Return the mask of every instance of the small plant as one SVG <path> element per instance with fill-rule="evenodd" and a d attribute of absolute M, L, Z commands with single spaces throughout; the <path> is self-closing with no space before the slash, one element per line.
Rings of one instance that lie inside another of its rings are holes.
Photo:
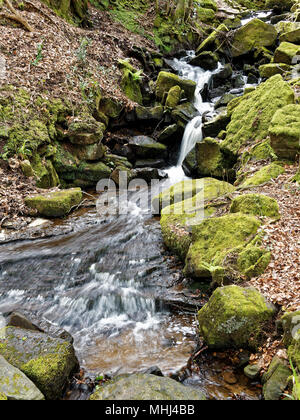
<path fill-rule="evenodd" d="M 44 45 L 44 41 L 42 41 L 42 43 L 38 45 L 37 50 L 37 54 L 35 59 L 32 63 L 32 65 L 37 66 L 39 63 L 43 58 L 43 57 L 42 53 Z"/>
<path fill-rule="evenodd" d="M 293 393 L 292 395 L 288 394 L 283 394 L 285 397 L 291 400 L 300 400 L 299 396 L 300 394 L 300 381 L 298 373 L 293 364 L 291 358 L 290 360 L 290 364 L 293 374 Z"/>
<path fill-rule="evenodd" d="M 18 150 L 18 154 L 22 159 L 26 159 L 25 158 L 32 155 L 32 151 L 27 147 L 27 143 L 30 143 L 26 140 L 25 140 L 22 145 Z"/>
<path fill-rule="evenodd" d="M 84 65 L 86 62 L 87 52 L 87 48 L 90 44 L 90 40 L 84 37 L 81 40 L 79 48 L 76 51 L 76 55 L 81 65 Z"/>

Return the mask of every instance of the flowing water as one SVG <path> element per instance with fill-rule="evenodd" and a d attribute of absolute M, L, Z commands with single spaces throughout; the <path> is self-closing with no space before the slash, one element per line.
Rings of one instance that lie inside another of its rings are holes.
<path fill-rule="evenodd" d="M 172 313 L 162 297 L 167 294 L 174 295 L 179 292 L 180 269 L 170 259 L 165 256 L 159 222 L 142 203 L 152 200 L 147 190 L 131 195 L 127 214 L 105 216 L 105 209 L 99 208 L 75 213 L 65 221 L 56 222 L 65 233 L 54 237 L 11 242 L 0 246 L 0 313 L 23 308 L 34 312 L 37 316 L 45 318 L 69 331 L 74 338 L 74 343 L 81 365 L 91 374 L 140 371 L 157 364 L 164 373 L 174 372 L 185 365 L 195 345 L 196 325 L 194 316 L 187 313 Z M 213 110 L 213 104 L 202 102 L 200 91 L 205 83 L 209 83 L 212 73 L 189 65 L 186 59 L 172 61 L 172 65 L 181 76 L 197 81 L 197 86 L 194 104 L 200 114 L 188 124 L 182 143 L 178 165 L 167 170 L 169 177 L 166 187 L 185 178 L 181 165 L 187 154 L 202 137 L 202 112 Z M 208 370 L 191 379 L 192 383 L 207 389 L 212 396 L 229 398 L 230 392 L 218 377 L 218 371 Z M 241 392 L 248 393 L 246 384 Z"/>

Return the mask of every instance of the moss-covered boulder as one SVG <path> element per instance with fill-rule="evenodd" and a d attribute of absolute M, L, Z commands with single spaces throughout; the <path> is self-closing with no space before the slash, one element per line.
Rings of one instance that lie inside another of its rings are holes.
<path fill-rule="evenodd" d="M 296 311 L 294 312 L 288 312 L 283 315 L 280 321 L 281 324 L 284 332 L 283 341 L 286 347 L 288 347 L 293 341 L 294 340 L 300 340 L 300 311 Z"/>
<path fill-rule="evenodd" d="M 214 51 L 218 49 L 219 50 L 226 35 L 229 30 L 223 23 L 216 28 L 216 30 L 211 33 L 200 45 L 197 49 L 196 51 L 197 55 L 205 51 Z"/>
<path fill-rule="evenodd" d="M 273 401 L 281 399 L 284 391 L 287 387 L 289 379 L 292 373 L 291 369 L 289 368 L 288 363 L 281 359 L 277 356 L 275 356 L 272 361 L 267 372 L 263 376 L 263 395 L 265 400 Z"/>
<path fill-rule="evenodd" d="M 73 188 L 75 189 L 63 190 L 55 192 L 51 192 L 41 195 L 29 196 L 25 198 L 25 204 L 29 207 L 37 211 L 39 215 L 46 217 L 62 217 L 66 215 L 71 211 L 72 207 L 79 205 L 82 199 L 82 193 L 80 188 Z"/>
<path fill-rule="evenodd" d="M 0 394 L 4 395 L 8 400 L 43 400 L 45 399 L 43 395 L 35 385 L 21 371 L 10 364 L 0 355 Z"/>
<path fill-rule="evenodd" d="M 103 138 L 103 134 L 105 130 L 105 125 L 102 123 L 96 121 L 90 114 L 84 114 L 73 118 L 70 122 L 68 126 L 68 132 L 64 135 L 71 143 L 79 145 L 89 145 L 101 142 Z"/>
<path fill-rule="evenodd" d="M 230 171 L 230 162 L 224 155 L 222 150 L 220 141 L 212 138 L 206 138 L 201 142 L 196 144 L 197 172 L 199 176 L 211 176 L 215 177 L 220 178 L 226 177 Z"/>
<path fill-rule="evenodd" d="M 49 159 L 42 158 L 37 152 L 31 158 L 31 165 L 36 182 L 37 187 L 45 189 L 51 188 L 59 185 L 59 178 L 57 173 L 52 163 Z"/>
<path fill-rule="evenodd" d="M 176 85 L 169 90 L 165 104 L 166 107 L 170 108 L 174 108 L 179 104 L 182 94 L 182 90 L 180 86 Z"/>
<path fill-rule="evenodd" d="M 190 64 L 196 66 L 198 66 L 206 70 L 214 70 L 218 67 L 218 63 L 219 59 L 216 53 L 214 53 L 210 51 L 203 51 L 191 60 Z"/>
<path fill-rule="evenodd" d="M 72 155 L 76 157 L 81 161 L 95 161 L 99 160 L 104 157 L 105 152 L 105 148 L 104 146 L 101 142 L 89 145 L 69 145 L 68 149 Z"/>
<path fill-rule="evenodd" d="M 110 177 L 112 170 L 111 168 L 107 166 L 108 165 L 103 162 L 90 162 L 92 163 L 81 162 L 78 167 L 76 172 L 75 173 L 75 179 L 78 180 L 82 180 L 87 181 L 89 186 L 95 185 L 99 181 Z"/>
<path fill-rule="evenodd" d="M 240 212 L 244 214 L 250 214 L 259 216 L 263 216 L 273 218 L 279 218 L 279 208 L 278 204 L 276 200 L 270 197 L 260 194 L 246 194 L 237 197 L 233 200 L 230 209 L 230 213 L 235 213 Z"/>
<path fill-rule="evenodd" d="M 104 114 L 108 117 L 114 119 L 119 117 L 123 109 L 123 105 L 117 101 L 113 98 L 107 97 L 103 97 L 99 102 L 98 111 L 103 113 Z"/>
<path fill-rule="evenodd" d="M 263 78 L 269 78 L 277 74 L 281 75 L 289 71 L 291 68 L 288 64 L 282 63 L 268 63 L 270 64 L 265 64 L 260 66 L 259 68 L 260 76 Z"/>
<path fill-rule="evenodd" d="M 199 391 L 193 388 L 183 385 L 168 377 L 161 377 L 149 374 L 140 374 L 122 375 L 116 377 L 102 386 L 99 386 L 95 393 L 90 398 L 90 400 L 205 400 L 204 395 Z"/>
<path fill-rule="evenodd" d="M 171 115 L 172 120 L 176 123 L 179 128 L 184 129 L 188 123 L 190 121 L 195 117 L 199 115 L 199 111 L 197 110 L 192 102 L 186 102 L 177 106 L 172 110 Z"/>
<path fill-rule="evenodd" d="M 294 61 L 296 56 L 299 56 L 300 52 L 300 46 L 292 43 L 286 42 L 282 42 L 276 50 L 274 54 L 274 62 L 277 63 L 284 63 L 288 65 L 295 64 L 298 62 Z"/>
<path fill-rule="evenodd" d="M 164 109 L 162 105 L 157 105 L 159 106 L 149 107 L 138 106 L 135 108 L 136 116 L 138 121 L 156 121 L 158 122 L 163 119 Z"/>
<path fill-rule="evenodd" d="M 280 35 L 280 42 L 286 42 L 294 44 L 300 44 L 300 28 L 285 32 Z"/>
<path fill-rule="evenodd" d="M 167 148 L 164 144 L 157 142 L 153 139 L 149 137 L 145 136 L 136 136 L 129 139 L 129 143 L 130 147 L 137 157 L 142 158 L 150 158 L 148 159 L 166 157 L 167 152 Z"/>
<path fill-rule="evenodd" d="M 270 9 L 276 9 L 277 12 L 289 11 L 293 5 L 294 4 L 294 0 L 266 0 L 266 7 Z"/>
<path fill-rule="evenodd" d="M 289 104 L 293 104 L 295 100 L 293 91 L 289 85 L 283 81 L 281 75 L 275 75 L 263 83 L 252 92 L 242 97 L 232 111 L 231 120 L 227 127 L 227 134 L 222 146 L 229 152 L 237 156 L 242 145 L 254 143 L 257 141 L 265 139 L 268 135 L 269 126 L 274 115 L 277 110 Z"/>
<path fill-rule="evenodd" d="M 192 242 L 190 231 L 191 226 L 201 223 L 204 217 L 210 216 L 216 209 L 207 205 L 210 201 L 225 194 L 233 192 L 234 188 L 231 184 L 211 178 L 203 178 L 203 179 L 191 181 L 184 181 L 177 184 L 164 192 L 153 200 L 154 208 L 159 206 L 163 207 L 161 215 L 161 223 L 162 233 L 165 245 L 184 261 L 189 248 Z M 169 201 L 172 205 L 166 205 Z"/>
<path fill-rule="evenodd" d="M 205 23 L 210 23 L 213 21 L 214 21 L 216 13 L 213 9 L 209 8 L 201 7 L 196 7 L 197 18 L 202 22 Z"/>
<path fill-rule="evenodd" d="M 196 278 L 211 278 L 218 283 L 230 276 L 230 272 L 233 267 L 238 272 L 237 260 L 240 253 L 255 239 L 258 229 L 261 224 L 257 218 L 251 215 L 245 215 L 241 213 L 235 213 L 219 217 L 214 217 L 204 220 L 196 226 L 192 226 L 192 243 L 186 257 L 186 264 L 184 270 L 184 274 L 189 277 Z M 244 272 L 253 265 L 253 261 L 249 261 L 248 268 L 245 263 L 242 267 Z M 227 260 L 230 261 L 230 255 L 235 262 L 233 265 L 227 264 Z M 258 255 L 259 258 L 263 255 Z"/>
<path fill-rule="evenodd" d="M 196 87 L 196 84 L 193 80 L 183 79 L 176 75 L 168 72 L 163 71 L 159 73 L 158 78 L 156 84 L 156 96 L 159 101 L 162 101 L 164 97 L 168 93 L 171 88 L 175 86 L 179 86 L 184 92 L 185 97 L 189 100 L 193 100 Z"/>
<path fill-rule="evenodd" d="M 206 344 L 212 349 L 237 348 L 245 348 L 256 349 L 260 341 L 260 336 L 263 330 L 264 324 L 272 318 L 275 313 L 275 308 L 265 300 L 264 296 L 256 290 L 252 288 L 244 288 L 232 285 L 216 289 L 212 295 L 209 301 L 198 313 L 198 317 L 200 334 L 204 339 Z"/>
<path fill-rule="evenodd" d="M 251 51 L 255 48 L 268 47 L 274 45 L 278 35 L 277 31 L 273 25 L 268 24 L 264 22 L 259 19 L 253 19 L 245 25 L 235 31 L 232 43 L 231 51 L 232 57 L 237 57 L 245 54 Z"/>
<path fill-rule="evenodd" d="M 121 88 L 127 97 L 132 100 L 132 101 L 141 105 L 143 104 L 143 98 L 141 90 L 141 85 L 140 78 L 139 74 L 128 69 L 124 69 L 123 72 L 123 76 L 121 82 Z"/>
<path fill-rule="evenodd" d="M 73 347 L 69 342 L 61 339 L 51 337 L 44 333 L 12 327 L 6 327 L 4 337 L 0 337 L 0 354 L 12 365 L 23 372 L 37 387 L 47 399 L 57 399 L 61 397 L 64 388 L 70 375 L 78 366 L 78 362 L 75 355 Z"/>
<path fill-rule="evenodd" d="M 300 105 L 288 105 L 277 111 L 273 117 L 270 124 L 269 128 L 269 132 L 271 140 L 271 146 L 275 151 L 278 157 L 282 158 L 293 159 L 300 154 Z"/>
<path fill-rule="evenodd" d="M 266 183 L 272 180 L 272 179 L 276 179 L 277 177 L 285 172 L 284 168 L 280 165 L 275 163 L 272 163 L 268 165 L 263 167 L 250 176 L 245 179 L 241 184 L 242 187 L 254 186 L 258 186 Z"/>

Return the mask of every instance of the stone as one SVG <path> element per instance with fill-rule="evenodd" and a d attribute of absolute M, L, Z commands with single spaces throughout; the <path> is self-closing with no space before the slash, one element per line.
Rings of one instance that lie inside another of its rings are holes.
<path fill-rule="evenodd" d="M 217 137 L 220 132 L 220 131 L 225 130 L 227 126 L 230 121 L 230 117 L 228 117 L 227 112 L 222 112 L 211 120 L 207 121 L 203 124 L 203 136 L 204 138 L 208 137 L 212 137 L 213 138 Z"/>
<path fill-rule="evenodd" d="M 8 400 L 29 401 L 33 401 L 44 400 L 45 398 L 39 390 L 34 384 L 34 383 L 27 378 L 24 373 L 10 364 L 0 355 L 0 395 L 4 395 Z"/>
<path fill-rule="evenodd" d="M 38 214 L 44 217 L 62 217 L 67 215 L 71 211 L 72 207 L 79 205 L 82 199 L 82 193 L 80 188 L 72 188 L 74 189 L 55 191 L 57 192 L 51 192 L 41 195 L 29 196 L 25 198 L 25 204 L 32 209 L 37 210 Z"/>
<path fill-rule="evenodd" d="M 66 135 L 70 142 L 74 144 L 83 145 L 88 145 L 98 143 L 103 139 L 103 134 L 105 130 L 105 126 L 103 123 L 97 122 L 94 118 L 89 115 L 84 114 L 79 116 L 72 119 L 68 126 L 68 131 Z"/>
<path fill-rule="evenodd" d="M 259 66 L 259 68 L 260 76 L 263 78 L 269 78 L 277 74 L 281 74 L 281 75 L 289 71 L 291 68 L 288 64 L 282 63 L 269 63 L 271 64 L 267 64 Z"/>
<path fill-rule="evenodd" d="M 99 181 L 103 179 L 106 179 L 110 177 L 112 171 L 110 167 L 109 167 L 103 162 L 88 163 L 82 162 L 78 167 L 76 172 L 75 173 L 75 179 L 79 179 L 90 182 L 90 185 L 94 185 Z"/>
<path fill-rule="evenodd" d="M 199 176 L 211 176 L 221 178 L 228 173 L 228 167 L 227 162 L 223 154 L 221 149 L 221 145 L 219 141 L 212 138 L 208 137 L 201 142 L 196 144 L 197 172 Z"/>
<path fill-rule="evenodd" d="M 105 148 L 103 144 L 100 142 L 101 143 L 97 143 L 89 145 L 69 145 L 69 150 L 72 155 L 76 157 L 80 160 L 87 161 L 96 161 L 102 158 L 103 158 L 105 152 Z"/>
<path fill-rule="evenodd" d="M 280 42 L 287 42 L 300 45 L 300 28 L 287 32 L 282 33 L 279 38 Z"/>
<path fill-rule="evenodd" d="M 287 42 L 282 42 L 279 46 L 275 51 L 274 56 L 274 63 L 284 63 L 288 65 L 295 64 L 297 64 L 297 58 L 300 54 L 300 46 Z"/>
<path fill-rule="evenodd" d="M 227 64 L 217 72 L 212 75 L 212 84 L 213 88 L 216 88 L 223 85 L 224 84 L 226 80 L 230 79 L 233 73 L 232 67 L 229 63 Z"/>
<path fill-rule="evenodd" d="M 156 96 L 160 103 L 163 99 L 165 94 L 167 94 L 171 88 L 175 86 L 179 86 L 184 92 L 185 96 L 188 100 L 193 100 L 196 87 L 196 82 L 187 79 L 183 79 L 176 75 L 168 72 L 163 71 L 159 73 L 158 78 L 156 84 Z"/>
<path fill-rule="evenodd" d="M 152 180 L 160 180 L 168 178 L 168 175 L 162 171 L 156 168 L 146 167 L 144 168 L 139 168 L 134 170 L 133 174 L 134 178 L 141 179 L 145 180 L 148 184 L 150 184 Z"/>
<path fill-rule="evenodd" d="M 236 98 L 236 95 L 228 93 L 226 93 L 217 101 L 215 105 L 215 109 L 221 108 L 222 107 L 226 107 L 232 99 Z"/>
<path fill-rule="evenodd" d="M 136 116 L 138 121 L 156 121 L 158 122 L 163 118 L 164 110 L 161 104 L 157 106 L 153 107 L 147 107 L 139 106 L 135 108 Z"/>
<path fill-rule="evenodd" d="M 244 372 L 245 376 L 252 380 L 259 378 L 259 375 L 261 371 L 261 366 L 257 364 L 249 364 L 244 368 Z"/>
<path fill-rule="evenodd" d="M 123 69 L 123 76 L 121 82 L 121 88 L 127 97 L 132 100 L 132 101 L 141 105 L 143 104 L 143 98 L 141 90 L 141 86 L 140 77 L 138 73 L 139 72 L 134 72 L 128 68 L 124 68 L 126 69 Z"/>
<path fill-rule="evenodd" d="M 289 11 L 295 2 L 292 0 L 266 0 L 266 7 L 270 9 L 274 9 L 277 11 L 275 12 Z"/>
<path fill-rule="evenodd" d="M 272 361 L 270 366 L 267 372 L 263 376 L 263 395 L 265 400 L 277 400 L 281 399 L 282 395 L 288 384 L 288 380 L 292 373 L 292 372 L 288 366 L 288 364 L 277 356 L 275 356 Z"/>
<path fill-rule="evenodd" d="M 283 167 L 276 163 L 272 163 L 268 165 L 263 167 L 257 171 L 252 175 L 246 178 L 241 184 L 242 187 L 254 186 L 258 186 L 268 182 L 272 180 L 272 179 L 276 179 L 279 175 L 283 174 L 285 171 Z"/>
<path fill-rule="evenodd" d="M 294 312 L 288 312 L 284 314 L 280 321 L 284 332 L 283 341 L 286 347 L 290 346 L 292 344 L 293 340 L 299 340 L 300 338 L 300 311 L 296 311 Z"/>
<path fill-rule="evenodd" d="M 105 98 L 101 98 L 99 105 L 98 110 L 99 111 L 106 115 L 107 117 L 112 118 L 114 119 L 119 117 L 123 109 L 123 105 L 112 98 L 104 97 Z"/>
<path fill-rule="evenodd" d="M 90 398 L 90 400 L 170 400 L 205 400 L 204 394 L 194 388 L 183 385 L 168 377 L 161 377 L 149 374 L 145 374 L 139 373 L 140 374 L 122 375 L 116 377 L 102 386 L 99 386 L 95 393 Z"/>
<path fill-rule="evenodd" d="M 130 138 L 128 143 L 133 151 L 137 157 L 142 158 L 146 158 L 148 159 L 165 157 L 167 153 L 167 148 L 164 144 L 156 142 L 155 140 L 149 137 L 145 136 L 135 136 Z"/>
<path fill-rule="evenodd" d="M 197 49 L 196 52 L 197 55 L 205 51 L 214 51 L 221 47 L 222 42 L 226 35 L 229 30 L 228 29 L 225 24 L 222 24 L 218 26 L 216 30 L 211 33 L 200 45 Z"/>
<path fill-rule="evenodd" d="M 245 194 L 235 198 L 232 202 L 230 209 L 230 213 L 235 213 L 240 212 L 244 214 L 250 214 L 260 216 L 268 217 L 276 219 L 280 217 L 279 212 L 279 208 L 278 204 L 275 199 L 261 194 Z"/>
<path fill-rule="evenodd" d="M 0 354 L 12 365 L 23 372 L 37 387 L 47 399 L 57 399 L 61 397 L 64 388 L 70 376 L 78 366 L 78 362 L 74 352 L 73 346 L 67 341 L 60 339 L 51 337 L 44 333 L 12 327 L 6 327 L 4 336 L 0 338 Z"/>
<path fill-rule="evenodd" d="M 194 118 L 199 115 L 199 112 L 191 102 L 187 102 L 182 104 L 181 104 L 176 107 L 172 110 L 171 116 L 173 120 L 179 127 L 184 128 L 185 128 L 189 121 L 190 121 Z"/>
<path fill-rule="evenodd" d="M 198 66 L 204 69 L 205 70 L 211 70 L 209 71 L 215 70 L 218 66 L 218 62 L 219 60 L 218 55 L 210 51 L 203 51 L 195 57 L 190 61 L 190 64 L 194 66 Z"/>
<path fill-rule="evenodd" d="M 166 164 L 165 160 L 161 159 L 138 159 L 135 163 L 135 168 L 163 168 Z"/>
<path fill-rule="evenodd" d="M 253 288 L 244 288 L 234 285 L 219 288 L 214 291 L 208 302 L 198 313 L 199 330 L 207 345 L 211 349 L 238 348 L 236 349 L 245 348 L 256 349 L 260 342 L 260 334 L 266 322 L 272 319 L 276 311 L 257 290 Z"/>
<path fill-rule="evenodd" d="M 177 126 L 177 124 L 171 124 L 162 130 L 158 135 L 157 140 L 162 143 L 174 143 L 181 140 L 184 133 L 184 131 L 182 127 Z"/>
<path fill-rule="evenodd" d="M 277 111 L 272 118 L 269 128 L 269 133 L 272 147 L 279 158 L 294 159 L 300 154 L 300 105 L 296 104 L 294 105 L 288 105 Z"/>
<path fill-rule="evenodd" d="M 179 103 L 182 95 L 182 91 L 180 87 L 181 86 L 175 85 L 177 86 L 174 86 L 169 90 L 165 104 L 165 106 L 172 109 L 176 107 Z"/>
<path fill-rule="evenodd" d="M 277 31 L 273 25 L 268 24 L 264 22 L 259 19 L 253 19 L 245 25 L 235 31 L 232 43 L 231 53 L 233 57 L 237 57 L 248 53 L 254 49 L 254 48 L 267 47 L 274 45 L 278 35 Z"/>
<path fill-rule="evenodd" d="M 233 108 L 231 103 L 227 106 L 231 106 L 230 114 L 231 112 L 231 120 L 227 127 L 227 132 L 226 137 L 221 146 L 233 155 L 238 155 L 240 148 L 244 145 L 254 143 L 267 137 L 269 133 L 269 126 L 276 111 L 288 104 L 293 104 L 295 100 L 294 93 L 288 83 L 284 82 L 281 75 L 275 75 L 257 87 L 254 91 L 234 100 L 236 102 Z"/>

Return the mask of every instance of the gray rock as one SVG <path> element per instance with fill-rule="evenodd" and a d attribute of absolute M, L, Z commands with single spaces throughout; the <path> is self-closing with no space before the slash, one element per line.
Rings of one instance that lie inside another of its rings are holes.
<path fill-rule="evenodd" d="M 44 400 L 45 398 L 39 390 L 21 371 L 10 364 L 3 358 L 5 357 L 0 356 L 0 394 L 4 394 L 8 400 Z"/>
<path fill-rule="evenodd" d="M 201 391 L 183 385 L 170 378 L 164 377 L 160 377 L 149 374 L 135 374 L 131 375 L 121 375 L 115 378 L 102 387 L 101 387 L 89 398 L 92 400 L 205 400 L 205 398 L 201 392 Z"/>
<path fill-rule="evenodd" d="M 279 400 L 281 397 L 288 384 L 288 380 L 292 373 L 292 372 L 285 361 L 281 359 L 277 356 L 275 356 L 272 361 L 270 366 L 267 372 L 263 376 L 263 395 L 265 400 Z"/>
<path fill-rule="evenodd" d="M 259 365 L 255 364 L 251 365 L 249 363 L 244 369 L 244 373 L 249 379 L 253 380 L 257 378 L 258 378 L 259 374 L 261 370 L 261 368 Z"/>

